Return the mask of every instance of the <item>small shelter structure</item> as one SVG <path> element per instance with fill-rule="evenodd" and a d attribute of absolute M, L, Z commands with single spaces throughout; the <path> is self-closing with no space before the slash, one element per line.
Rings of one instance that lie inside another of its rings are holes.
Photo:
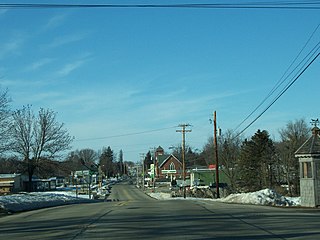
<path fill-rule="evenodd" d="M 300 188 L 301 202 L 301 206 L 310 207 L 315 207 L 320 205 L 320 130 L 316 125 L 312 130 L 312 136 L 295 152 L 295 156 L 299 158 L 300 180 Z"/>

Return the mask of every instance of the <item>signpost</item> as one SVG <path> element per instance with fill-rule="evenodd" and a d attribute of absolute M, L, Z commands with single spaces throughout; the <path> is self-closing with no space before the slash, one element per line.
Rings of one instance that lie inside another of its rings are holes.
<path fill-rule="evenodd" d="M 178 172 L 175 170 L 162 170 L 162 172 L 161 170 L 162 174 L 174 174 Z"/>

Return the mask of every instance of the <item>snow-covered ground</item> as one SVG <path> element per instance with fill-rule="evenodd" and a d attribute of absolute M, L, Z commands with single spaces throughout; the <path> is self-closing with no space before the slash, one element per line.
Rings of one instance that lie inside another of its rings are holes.
<path fill-rule="evenodd" d="M 62 191 L 55 191 L 57 192 L 26 193 L 16 194 L 4 196 L 0 196 L 0 212 L 15 212 L 24 211 L 42 208 L 68 204 L 80 203 L 92 201 L 88 197 L 88 195 L 80 195 L 76 196 L 74 192 Z M 228 197 L 219 199 L 199 199 L 201 200 L 216 201 L 230 203 L 237 203 L 261 205 L 284 206 L 300 206 L 300 198 L 290 198 L 282 196 L 278 194 L 272 190 L 268 189 L 265 189 L 260 191 L 250 193 L 236 194 L 229 195 Z M 182 199 L 180 198 L 171 198 L 169 193 L 148 193 L 152 197 L 161 200 L 167 200 Z M 197 198 L 188 198 L 185 200 L 200 200 Z"/>
<path fill-rule="evenodd" d="M 216 199 L 212 199 L 206 198 L 200 200 L 216 201 L 228 203 L 249 204 L 259 205 L 280 206 L 300 206 L 300 197 L 285 197 L 281 195 L 270 189 L 266 189 L 255 192 L 236 194 L 232 194 L 224 198 Z M 160 200 L 177 199 L 184 199 L 180 197 L 176 198 L 171 198 L 169 193 L 148 193 L 152 197 Z M 185 198 L 188 200 L 199 200 L 199 198 Z"/>
<path fill-rule="evenodd" d="M 88 195 L 80 195 L 76 196 L 74 192 L 68 191 L 58 191 L 54 192 L 42 192 L 22 193 L 4 196 L 0 196 L 0 212 L 15 212 L 31 210 L 48 207 L 70 204 L 88 202 L 93 201 L 90 200 Z"/>

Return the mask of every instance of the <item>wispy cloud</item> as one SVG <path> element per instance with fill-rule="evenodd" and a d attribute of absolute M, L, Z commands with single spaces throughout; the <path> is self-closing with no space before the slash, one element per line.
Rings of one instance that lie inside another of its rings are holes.
<path fill-rule="evenodd" d="M 60 97 L 61 97 L 61 92 L 52 91 L 49 91 L 45 92 L 38 93 L 34 96 L 32 96 L 32 100 L 33 102 L 37 101 L 42 102 L 49 99 L 56 99 Z"/>
<path fill-rule="evenodd" d="M 4 15 L 8 10 L 6 9 L 0 9 L 0 16 Z"/>
<path fill-rule="evenodd" d="M 184 90 L 175 90 L 177 91 L 168 92 L 162 96 L 158 95 L 153 98 L 150 98 L 149 101 L 140 107 L 135 109 L 135 114 L 138 110 L 143 116 L 143 113 L 149 113 L 149 120 L 162 122 L 166 121 L 170 121 L 174 122 L 182 116 L 186 117 L 187 116 L 193 118 L 199 115 L 210 113 L 211 108 L 222 102 L 223 99 L 230 99 L 237 95 L 242 93 L 237 92 L 227 91 L 219 93 L 214 95 L 208 94 L 200 96 L 196 95 L 192 95 L 192 92 Z"/>
<path fill-rule="evenodd" d="M 63 66 L 57 73 L 58 75 L 62 76 L 66 76 L 68 75 L 75 70 L 82 66 L 85 62 L 85 60 L 78 60 L 72 63 L 69 63 Z"/>
<path fill-rule="evenodd" d="M 5 57 L 9 54 L 18 54 L 18 51 L 23 43 L 23 40 L 20 38 L 16 38 L 0 45 L 0 59 L 4 58 Z"/>
<path fill-rule="evenodd" d="M 89 61 L 92 60 L 92 54 L 88 52 L 86 52 L 77 57 L 79 58 L 77 59 L 76 59 L 72 62 L 71 63 L 67 63 L 60 68 L 56 73 L 59 77 L 63 77 L 68 75 L 75 70 L 79 68 L 84 64 Z"/>
<path fill-rule="evenodd" d="M 6 69 L 7 68 L 1 67 L 0 68 L 0 79 L 3 79 L 5 75 Z"/>
<path fill-rule="evenodd" d="M 47 23 L 44 27 L 45 31 L 46 30 L 50 29 L 55 28 L 62 25 L 64 23 L 67 16 L 66 14 L 58 14 L 60 15 L 56 15 L 50 18 Z"/>
<path fill-rule="evenodd" d="M 35 87 L 42 86 L 46 84 L 47 84 L 42 81 L 36 80 L 22 79 L 24 78 L 18 79 L 13 79 L 3 78 L 5 79 L 1 79 L 1 84 L 4 86 L 8 87 L 12 87 L 22 89 L 26 87 Z"/>
<path fill-rule="evenodd" d="M 84 39 L 87 35 L 88 34 L 82 33 L 77 33 L 79 34 L 74 34 L 62 36 L 57 37 L 49 44 L 45 45 L 45 47 L 52 48 L 59 47 L 68 44 L 80 41 Z"/>
<path fill-rule="evenodd" d="M 41 59 L 32 63 L 28 66 L 26 68 L 27 71 L 32 71 L 37 70 L 46 65 L 52 62 L 53 61 L 55 60 L 51 58 L 44 58 L 42 59 Z"/>
<path fill-rule="evenodd" d="M 30 90 L 25 90 L 21 89 L 20 91 L 15 92 L 14 97 L 14 101 L 22 105 L 29 104 L 36 106 L 47 107 L 47 106 L 51 108 L 51 106 L 55 106 L 54 105 L 55 100 L 60 98 L 61 96 L 61 92 L 55 91 L 49 91 L 43 92 L 37 91 L 36 94 L 27 94 L 30 93 Z"/>

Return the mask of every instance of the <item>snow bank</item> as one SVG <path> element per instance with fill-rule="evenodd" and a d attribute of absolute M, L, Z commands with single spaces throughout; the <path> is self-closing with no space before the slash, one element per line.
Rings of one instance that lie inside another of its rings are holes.
<path fill-rule="evenodd" d="M 281 206 L 296 206 L 300 205 L 300 197 L 294 198 L 285 197 L 277 193 L 273 190 L 269 189 L 265 189 L 256 192 L 246 193 L 236 194 L 232 194 L 228 196 L 225 198 L 219 199 L 218 201 L 230 203 L 236 203 L 249 204 L 260 205 Z"/>
<path fill-rule="evenodd" d="M 90 202 L 95 201 L 88 198 L 88 195 L 79 195 L 76 197 L 75 192 L 61 191 L 59 192 L 26 193 L 3 196 L 0 196 L 0 212 L 16 212 L 56 206 L 68 204 Z M 187 196 L 186 200 L 190 200 L 199 201 L 197 200 L 216 201 L 230 203 L 253 204 L 258 205 L 281 206 L 300 206 L 300 197 L 294 198 L 285 197 L 270 189 L 265 189 L 256 192 L 237 194 L 232 194 L 225 198 L 217 199 L 191 198 Z M 147 193 L 153 198 L 161 200 L 166 200 L 185 199 L 180 197 L 176 198 L 171 198 L 171 193 L 156 192 L 158 193 Z"/>
<path fill-rule="evenodd" d="M 202 199 L 200 200 L 216 201 L 228 203 L 249 204 L 258 205 L 281 206 L 300 206 L 300 197 L 292 198 L 283 196 L 270 189 L 265 189 L 256 192 L 236 194 L 231 194 L 225 198 L 215 199 Z M 170 194 L 166 193 L 149 193 L 149 196 L 159 200 L 184 199 L 180 197 L 176 198 L 171 198 Z M 188 197 L 187 199 L 192 200 L 199 200 L 199 198 L 192 198 Z"/>
<path fill-rule="evenodd" d="M 159 192 L 160 193 L 147 193 L 150 197 L 160 200 L 164 200 L 173 199 L 172 197 L 171 199 L 171 194 L 167 193 L 163 193 Z"/>
<path fill-rule="evenodd" d="M 71 192 L 44 192 L 40 193 L 24 193 L 2 196 L 0 196 L 0 212 L 16 212 L 37 209 L 46 207 L 50 207 L 62 205 L 76 203 L 88 202 L 92 201 L 85 195 L 80 198 L 81 194 L 78 198 Z"/>

